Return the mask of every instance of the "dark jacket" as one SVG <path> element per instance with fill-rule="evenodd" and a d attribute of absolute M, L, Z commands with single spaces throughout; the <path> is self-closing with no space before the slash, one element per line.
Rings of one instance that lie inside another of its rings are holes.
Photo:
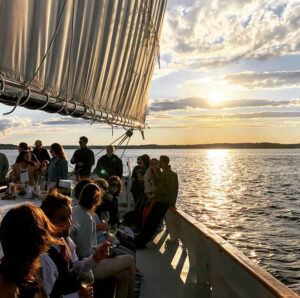
<path fill-rule="evenodd" d="M 7 157 L 2 153 L 0 153 L 0 181 L 4 181 L 6 175 L 8 171 L 9 165 Z"/>
<path fill-rule="evenodd" d="M 117 175 L 121 180 L 123 172 L 123 167 L 122 160 L 117 156 L 113 154 L 110 158 L 106 155 L 103 156 L 98 160 L 97 165 L 94 171 L 99 177 L 106 179 L 114 175 Z"/>
<path fill-rule="evenodd" d="M 33 153 L 37 158 L 40 162 L 42 162 L 46 160 L 49 162 L 50 160 L 50 156 L 48 152 L 45 148 L 41 148 L 41 150 L 39 151 L 35 148 L 33 151 Z"/>
<path fill-rule="evenodd" d="M 167 203 L 171 206 L 175 206 L 178 193 L 178 178 L 176 173 L 171 170 L 170 166 L 168 166 L 168 168 L 164 171 L 160 173 L 158 180 L 158 184 L 157 189 L 155 193 L 157 201 Z"/>
<path fill-rule="evenodd" d="M 94 155 L 93 151 L 86 147 L 82 148 L 80 148 L 75 151 L 71 160 L 72 165 L 73 164 L 75 163 L 75 171 L 77 175 L 82 176 L 89 176 L 91 172 L 91 169 L 95 162 Z M 84 166 L 80 166 L 79 167 L 78 162 L 82 162 Z"/>

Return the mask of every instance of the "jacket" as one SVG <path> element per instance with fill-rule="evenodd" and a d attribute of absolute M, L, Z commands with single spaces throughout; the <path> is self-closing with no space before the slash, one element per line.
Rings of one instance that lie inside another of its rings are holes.
<path fill-rule="evenodd" d="M 161 202 L 167 203 L 171 206 L 174 206 L 176 203 L 178 192 L 178 179 L 177 174 L 173 171 L 171 169 L 169 165 L 164 171 L 160 173 L 157 183 L 157 190 L 155 191 L 156 199 Z"/>

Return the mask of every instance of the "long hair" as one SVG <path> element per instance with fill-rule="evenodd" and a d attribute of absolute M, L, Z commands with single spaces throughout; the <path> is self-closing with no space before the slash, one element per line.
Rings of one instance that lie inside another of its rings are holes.
<path fill-rule="evenodd" d="M 9 210 L 2 220 L 0 227 L 0 239 L 2 246 L 4 255 L 1 261 L 1 265 L 3 276 L 5 282 L 20 285 L 24 283 L 29 282 L 35 279 L 35 275 L 37 270 L 40 265 L 39 258 L 41 253 L 46 252 L 52 243 L 57 243 L 59 242 L 50 236 L 55 234 L 56 229 L 45 215 L 41 209 L 26 202 L 25 204 Z"/>
<path fill-rule="evenodd" d="M 66 156 L 63 146 L 58 143 L 54 143 L 50 146 L 51 148 L 55 153 L 55 154 L 64 159 L 67 159 Z"/>

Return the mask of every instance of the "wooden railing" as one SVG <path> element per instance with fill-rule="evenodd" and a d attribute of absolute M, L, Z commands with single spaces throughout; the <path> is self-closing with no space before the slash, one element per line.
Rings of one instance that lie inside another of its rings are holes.
<path fill-rule="evenodd" d="M 166 216 L 167 226 L 171 241 L 175 241 L 179 239 L 188 255 L 190 267 L 188 275 L 193 276 L 186 282 L 193 283 L 187 286 L 194 288 L 194 297 L 247 297 L 252 298 L 265 297 L 299 297 L 298 295 L 244 255 L 237 249 L 188 215 L 182 211 L 173 208 L 168 211 Z"/>

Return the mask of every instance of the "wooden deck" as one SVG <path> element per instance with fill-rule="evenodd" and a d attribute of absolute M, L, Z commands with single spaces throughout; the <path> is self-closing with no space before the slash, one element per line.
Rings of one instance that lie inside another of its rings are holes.
<path fill-rule="evenodd" d="M 148 244 L 146 249 L 137 249 L 137 268 L 144 274 L 144 278 L 142 282 L 140 298 L 150 298 L 157 297 L 164 298 L 173 297 L 171 298 L 195 297 L 195 293 L 193 294 L 192 288 L 188 287 L 191 281 L 189 277 L 189 264 L 187 256 L 180 245 L 176 242 L 171 243 L 168 238 L 167 231 L 163 230 L 162 232 L 158 233 L 152 242 Z"/>

